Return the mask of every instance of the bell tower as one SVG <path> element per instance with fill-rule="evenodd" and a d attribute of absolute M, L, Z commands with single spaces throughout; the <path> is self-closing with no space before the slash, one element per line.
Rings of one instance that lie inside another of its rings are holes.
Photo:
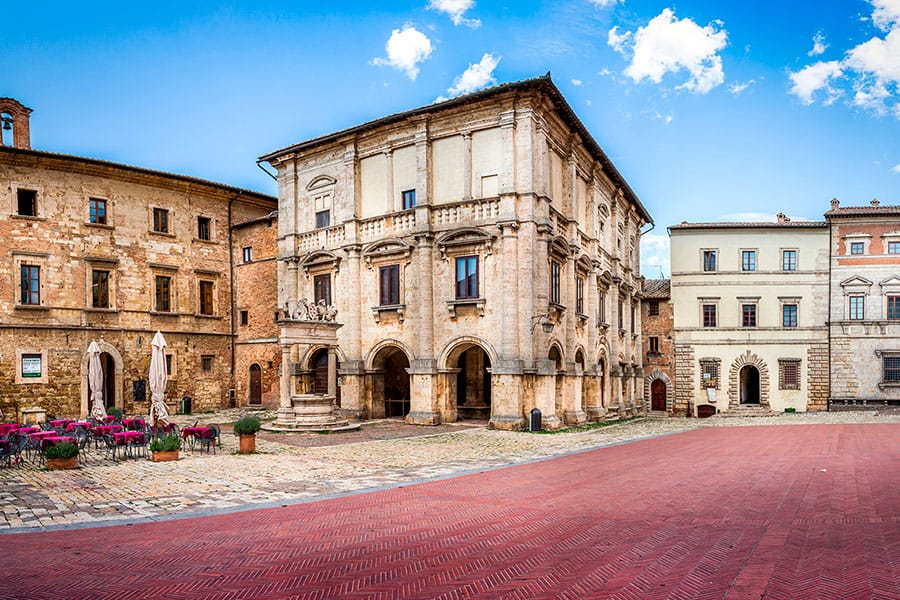
<path fill-rule="evenodd" d="M 0 145 L 31 150 L 29 120 L 32 109 L 26 107 L 14 99 L 0 96 Z"/>

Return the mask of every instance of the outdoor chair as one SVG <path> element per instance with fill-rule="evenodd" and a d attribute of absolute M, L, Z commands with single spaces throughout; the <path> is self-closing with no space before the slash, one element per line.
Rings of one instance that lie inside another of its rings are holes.
<path fill-rule="evenodd" d="M 120 448 L 123 452 L 127 449 L 124 445 L 120 446 L 117 442 L 112 434 L 105 434 L 103 438 L 106 450 L 106 458 L 108 459 L 115 460 Z"/>
<path fill-rule="evenodd" d="M 147 458 L 147 447 L 150 437 L 149 433 L 141 432 L 140 436 L 131 438 L 127 441 L 126 450 L 128 456 L 132 458 L 142 457 Z"/>
<path fill-rule="evenodd" d="M 85 451 L 88 444 L 93 438 L 92 434 L 89 431 L 82 427 L 76 427 L 73 432 L 76 438 L 76 443 L 79 448 L 78 460 L 82 463 L 86 460 L 85 455 Z"/>
<path fill-rule="evenodd" d="M 22 463 L 22 452 L 26 439 L 19 436 L 14 433 L 0 438 L 0 461 L 5 461 L 7 466 L 13 466 Z"/>
<path fill-rule="evenodd" d="M 216 446 L 219 445 L 219 437 L 220 431 L 218 426 L 214 424 L 207 425 L 208 431 L 204 432 L 197 437 L 196 441 L 199 445 L 201 453 L 205 450 L 208 454 L 211 449 L 214 454 L 216 451 Z"/>

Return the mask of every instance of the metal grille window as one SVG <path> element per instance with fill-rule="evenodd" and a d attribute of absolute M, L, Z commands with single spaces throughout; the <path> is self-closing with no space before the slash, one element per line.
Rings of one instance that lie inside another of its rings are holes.
<path fill-rule="evenodd" d="M 712 328 L 717 326 L 717 306 L 713 304 L 703 304 L 702 309 L 703 327 Z"/>
<path fill-rule="evenodd" d="M 717 269 L 717 254 L 715 250 L 707 250 L 703 252 L 703 272 L 715 272 Z"/>
<path fill-rule="evenodd" d="M 93 224 L 107 224 L 106 205 L 106 200 L 97 198 L 89 198 L 89 222 Z"/>
<path fill-rule="evenodd" d="M 742 327 L 748 328 L 757 326 L 757 306 L 754 304 L 742 304 Z"/>
<path fill-rule="evenodd" d="M 394 264 L 380 267 L 379 271 L 380 285 L 380 305 L 384 306 L 389 305 L 396 305 L 400 303 L 399 296 L 399 265 Z"/>
<path fill-rule="evenodd" d="M 35 265 L 21 265 L 20 272 L 20 276 L 21 280 L 20 284 L 21 288 L 20 303 L 24 305 L 40 305 L 40 267 Z"/>
<path fill-rule="evenodd" d="M 783 327 L 788 328 L 793 328 L 798 326 L 798 306 L 795 304 L 786 304 L 782 306 L 783 314 Z"/>
<path fill-rule="evenodd" d="M 555 261 L 551 261 L 550 266 L 551 275 L 550 296 L 550 302 L 553 304 L 560 304 L 560 274 L 561 268 L 559 263 Z"/>
<path fill-rule="evenodd" d="M 650 300 L 648 307 L 648 316 L 659 316 L 659 300 Z"/>
<path fill-rule="evenodd" d="M 900 319 L 900 296 L 887 296 L 887 311 L 886 318 L 894 320 L 895 319 Z"/>
<path fill-rule="evenodd" d="M 779 389 L 784 390 L 800 390 L 800 361 L 793 359 L 781 359 L 779 362 Z"/>
<path fill-rule="evenodd" d="M 478 278 L 478 256 L 456 257 L 456 299 L 473 299 L 478 298 L 479 291 Z"/>
<path fill-rule="evenodd" d="M 200 315 L 213 315 L 213 298 L 214 284 L 210 281 L 200 281 L 199 284 L 200 304 Z"/>
<path fill-rule="evenodd" d="M 883 367 L 883 382 L 888 383 L 900 383 L 900 355 L 882 355 Z"/>
<path fill-rule="evenodd" d="M 208 372 L 212 370 L 213 366 L 214 356 L 210 355 L 202 355 L 201 358 L 201 367 L 204 372 Z"/>
<path fill-rule="evenodd" d="M 701 389 L 712 388 L 719 389 L 719 379 L 720 361 L 717 359 L 701 359 L 700 361 Z"/>
<path fill-rule="evenodd" d="M 109 308 L 109 271 L 95 270 L 92 273 L 92 308 Z"/>
<path fill-rule="evenodd" d="M 849 319 L 854 320 L 864 320 L 864 315 L 865 297 L 861 295 L 853 295 L 849 297 Z"/>
<path fill-rule="evenodd" d="M 756 271 L 756 250 L 743 250 L 742 253 L 742 271 Z"/>
<path fill-rule="evenodd" d="M 649 348 L 649 354 L 660 354 L 659 345 L 659 337 L 655 336 L 651 336 L 648 338 Z"/>
<path fill-rule="evenodd" d="M 796 271 L 797 267 L 797 250 L 783 250 L 783 271 Z"/>
<path fill-rule="evenodd" d="M 323 299 L 326 305 L 332 305 L 331 290 L 331 274 L 323 274 L 314 276 L 314 300 L 317 305 Z"/>

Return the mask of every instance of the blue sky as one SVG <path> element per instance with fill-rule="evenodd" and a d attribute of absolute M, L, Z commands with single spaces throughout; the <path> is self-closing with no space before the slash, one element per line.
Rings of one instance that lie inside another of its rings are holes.
<path fill-rule="evenodd" d="M 767 220 L 781 210 L 793 218 L 820 219 L 834 196 L 845 205 L 863 204 L 876 197 L 885 204 L 900 204 L 900 0 L 758 0 L 754 2 L 614 0 L 387 0 L 380 2 L 302 2 L 6 3 L 0 47 L 0 95 L 16 98 L 32 109 L 32 145 L 37 149 L 81 155 L 200 177 L 275 194 L 274 182 L 257 168 L 255 158 L 277 148 L 484 86 L 551 73 L 555 82 L 654 217 L 656 228 L 644 236 L 642 272 L 650 278 L 668 273 L 666 226 L 683 221 Z"/>

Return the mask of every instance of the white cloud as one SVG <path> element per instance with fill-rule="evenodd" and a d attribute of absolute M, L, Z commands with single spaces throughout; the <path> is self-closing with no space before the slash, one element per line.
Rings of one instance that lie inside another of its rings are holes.
<path fill-rule="evenodd" d="M 828 47 L 828 44 L 825 43 L 825 38 L 821 31 L 819 31 L 814 35 L 813 40 L 813 48 L 808 52 L 808 56 L 817 56 L 823 54 Z"/>
<path fill-rule="evenodd" d="M 613 6 L 617 3 L 620 2 L 624 3 L 624 0 L 588 0 L 588 2 L 598 8 L 608 8 Z"/>
<path fill-rule="evenodd" d="M 648 278 L 662 278 L 667 277 L 670 270 L 670 253 L 669 236 L 665 234 L 660 234 L 649 232 L 641 236 L 640 247 L 641 259 L 642 267 L 641 271 L 644 276 Z"/>
<path fill-rule="evenodd" d="M 900 174 L 900 164 L 898 164 L 891 168 L 891 172 L 896 174 Z"/>
<path fill-rule="evenodd" d="M 608 68 L 604 67 L 597 73 L 601 76 L 610 76 L 613 74 L 612 73 Z"/>
<path fill-rule="evenodd" d="M 738 95 L 756 83 L 756 80 L 751 79 L 745 82 L 739 83 L 733 83 L 728 86 L 728 91 L 733 95 Z"/>
<path fill-rule="evenodd" d="M 839 86 L 849 87 L 854 93 L 848 97 L 847 104 L 869 110 L 879 115 L 893 114 L 900 120 L 900 0 L 868 0 L 873 8 L 871 20 L 874 25 L 887 34 L 882 37 L 876 36 L 848 50 L 841 61 L 817 62 L 789 75 L 794 84 L 790 91 L 806 104 L 813 104 L 815 91 L 823 90 L 827 93 L 823 104 L 829 105 L 846 90 Z"/>
<path fill-rule="evenodd" d="M 790 73 L 789 77 L 794 84 L 790 92 L 797 96 L 803 103 L 808 105 L 814 102 L 813 96 L 817 91 L 824 90 L 828 98 L 825 103 L 830 105 L 842 92 L 831 86 L 831 80 L 842 76 L 841 62 L 837 61 L 820 62 L 805 67 L 796 73 Z"/>
<path fill-rule="evenodd" d="M 573 85 L 577 87 L 577 86 L 581 86 L 583 85 L 583 81 L 578 79 L 571 79 L 572 86 Z"/>
<path fill-rule="evenodd" d="M 432 44 L 428 37 L 410 25 L 406 25 L 402 30 L 394 29 L 385 46 L 387 58 L 375 57 L 372 63 L 379 66 L 389 66 L 404 71 L 411 80 L 415 80 L 419 72 L 418 64 L 429 58 L 433 50 Z"/>
<path fill-rule="evenodd" d="M 451 87 L 447 91 L 451 98 L 452 97 L 473 92 L 490 84 L 497 83 L 492 73 L 502 58 L 489 53 L 485 53 L 480 62 L 469 64 L 468 68 L 460 75 L 455 78 Z"/>
<path fill-rule="evenodd" d="M 469 27 L 474 28 L 480 27 L 481 23 L 480 19 L 468 19 L 464 17 L 464 14 L 475 6 L 474 0 L 430 0 L 427 8 L 438 12 L 442 12 L 448 14 L 455 25 L 463 24 Z"/>
<path fill-rule="evenodd" d="M 608 32 L 608 45 L 627 58 L 630 51 L 632 60 L 624 73 L 637 83 L 646 78 L 658 84 L 667 73 L 678 73 L 685 68 L 690 74 L 688 81 L 678 86 L 691 92 L 705 94 L 725 81 L 721 58 L 717 53 L 727 45 L 727 33 L 718 21 L 701 27 L 689 18 L 676 20 L 673 10 L 666 8 L 645 26 L 640 28 L 632 35 L 631 31 L 620 35 L 616 26 Z"/>

